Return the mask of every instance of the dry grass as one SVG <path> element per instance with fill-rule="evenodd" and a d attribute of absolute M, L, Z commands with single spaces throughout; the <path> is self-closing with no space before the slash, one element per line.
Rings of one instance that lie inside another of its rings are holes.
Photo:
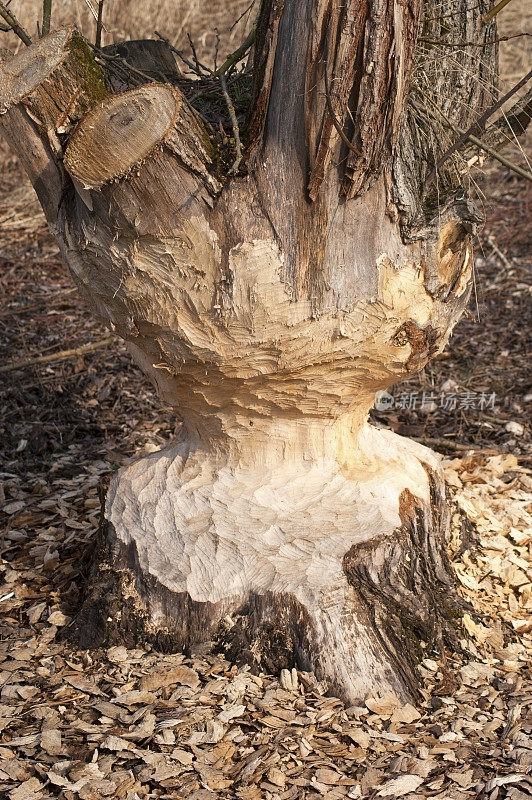
<path fill-rule="evenodd" d="M 189 31 L 197 45 L 200 56 L 207 57 L 214 52 L 217 29 L 221 40 L 220 48 L 222 56 L 236 47 L 253 21 L 259 1 L 230 32 L 230 27 L 250 4 L 250 0 L 212 0 L 208 3 L 203 0 L 145 0 L 141 3 L 124 0 L 107 0 L 104 17 L 106 29 L 103 40 L 104 45 L 119 40 L 153 36 L 154 29 L 160 30 L 177 46 L 186 46 Z M 507 88 L 517 81 L 528 69 L 532 53 L 532 42 L 529 36 L 501 43 L 500 52 L 502 88 Z M 75 23 L 88 38 L 94 38 L 95 20 L 87 7 L 87 0 L 53 0 L 53 27 Z M 528 0 L 514 0 L 498 15 L 500 35 L 504 36 L 525 32 L 529 23 Z M 41 3 L 37 0 L 12 0 L 10 7 L 32 36 L 36 33 L 36 23 L 41 15 Z M 1 40 L 8 47 L 17 47 L 21 44 L 15 37 L 6 35 Z M 98 0 L 89 0 L 94 8 Z"/>
<path fill-rule="evenodd" d="M 220 36 L 220 50 L 222 56 L 231 51 L 240 43 L 253 21 L 259 1 L 231 31 L 232 23 L 250 6 L 250 0 L 212 0 L 208 3 L 203 0 L 145 0 L 141 4 L 127 0 L 107 0 L 104 17 L 105 28 L 103 43 L 108 44 L 115 41 L 153 36 L 154 29 L 161 30 L 176 46 L 187 47 L 187 32 L 193 37 L 201 57 L 207 58 L 214 53 L 217 29 Z M 501 88 L 508 88 L 520 78 L 529 68 L 532 52 L 532 41 L 530 37 L 525 37 L 500 44 Z M 53 27 L 75 23 L 88 38 L 94 38 L 95 22 L 88 8 L 86 0 L 53 0 Z M 498 16 L 500 36 L 526 32 L 530 14 L 527 10 L 528 0 L 513 0 Z M 36 33 L 36 24 L 41 14 L 41 3 L 37 0 L 13 0 L 10 7 L 32 36 Z M 11 48 L 19 47 L 21 42 L 11 35 L 2 37 L 2 43 Z M 89 0 L 94 8 L 98 0 Z"/>
<path fill-rule="evenodd" d="M 532 55 L 532 37 L 524 37 L 500 43 L 500 60 L 501 86 L 503 90 L 508 89 L 520 79 L 530 68 L 530 63 Z M 499 14 L 499 31 L 501 36 L 512 35 L 530 31 L 530 8 L 528 0 L 514 0 Z"/>
<path fill-rule="evenodd" d="M 187 47 L 187 32 L 192 36 L 200 58 L 212 59 L 216 44 L 216 29 L 220 36 L 220 54 L 222 58 L 237 47 L 245 36 L 246 31 L 253 22 L 255 10 L 251 9 L 231 32 L 230 27 L 250 4 L 250 0 L 211 0 L 207 3 L 203 0 L 144 0 L 138 3 L 127 0 L 107 0 L 105 7 L 103 45 L 126 39 L 153 37 L 155 28 L 167 36 L 175 46 Z M 75 23 L 88 39 L 94 39 L 95 21 L 87 6 L 86 0 L 53 0 L 52 27 Z M 37 0 L 13 0 L 10 7 L 31 35 L 36 35 L 36 24 L 41 15 L 41 3 Z M 22 44 L 13 36 L 2 39 L 6 47 L 17 47 Z M 97 0 L 90 0 L 93 8 L 97 7 Z"/>
<path fill-rule="evenodd" d="M 501 43 L 499 52 L 500 74 L 500 85 L 501 91 L 507 91 L 514 85 L 529 71 L 532 58 L 532 37 L 526 36 Z M 517 33 L 530 32 L 530 5 L 528 0 L 513 0 L 499 15 L 499 32 L 501 36 L 513 35 Z M 525 137 L 520 141 L 516 140 L 505 148 L 504 155 L 523 168 L 532 171 L 531 160 L 532 131 L 530 127 Z M 530 88 L 530 84 L 520 92 L 521 97 Z M 513 97 L 508 106 L 516 101 Z"/>

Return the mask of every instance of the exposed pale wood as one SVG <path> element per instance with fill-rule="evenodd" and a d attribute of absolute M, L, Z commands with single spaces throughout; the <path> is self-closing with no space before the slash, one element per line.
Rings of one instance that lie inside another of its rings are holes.
<path fill-rule="evenodd" d="M 254 435 L 227 445 L 183 437 L 174 447 L 124 468 L 111 482 L 106 498 L 104 539 L 109 550 L 98 564 L 84 611 L 81 644 L 133 642 L 147 639 L 167 649 L 194 649 L 214 642 L 232 657 L 263 669 L 277 670 L 292 665 L 315 671 L 349 702 L 376 690 L 391 691 L 404 698 L 415 696 L 415 649 L 424 644 L 439 645 L 439 638 L 451 634 L 456 601 L 441 538 L 447 515 L 439 468 L 430 451 L 386 431 L 377 431 L 348 415 L 334 423 L 254 420 Z M 117 596 L 123 610 L 117 621 Z"/>
<path fill-rule="evenodd" d="M 90 50 L 81 36 L 73 29 L 64 29 L 52 33 L 44 37 L 30 48 L 23 50 L 13 58 L 4 62 L 0 71 L 0 108 L 4 112 L 22 101 L 37 114 L 41 123 L 60 125 L 68 119 L 77 121 L 96 101 L 103 99 L 107 93 L 102 72 L 90 56 Z"/>
<path fill-rule="evenodd" d="M 402 235 L 413 239 L 437 236 L 440 206 L 452 203 L 453 195 L 462 195 L 461 178 L 452 164 L 447 166 L 438 182 L 426 180 L 434 161 L 447 148 L 441 134 L 442 123 L 410 114 L 404 103 L 411 86 L 440 107 L 452 124 L 466 129 L 493 99 L 496 49 L 488 43 L 495 33 L 492 23 L 487 29 L 481 19 L 488 2 L 469 8 L 468 0 L 455 0 L 415 2 L 334 3 L 329 0 L 301 3 L 290 0 L 263 2 L 255 41 L 254 98 L 250 121 L 250 157 L 263 211 L 268 215 L 277 238 L 286 254 L 284 276 L 296 297 L 311 297 L 316 313 L 320 312 L 330 280 L 327 271 L 327 242 L 339 242 L 336 226 L 339 186 L 344 195 L 353 199 L 380 181 L 391 201 L 387 213 L 396 214 Z M 468 52 L 431 51 L 426 47 L 413 51 L 418 28 L 427 33 L 439 31 L 439 17 L 470 40 L 485 37 L 485 47 L 475 49 L 474 60 Z M 336 130 L 326 102 L 325 65 L 334 113 L 357 152 L 347 149 Z M 471 224 L 477 215 L 463 205 L 452 210 L 456 219 L 465 212 Z M 378 215 L 373 198 L 367 198 L 362 214 Z M 294 210 L 288 216 L 279 196 Z"/>
<path fill-rule="evenodd" d="M 170 88 L 163 86 L 151 86 L 138 88 L 130 93 L 126 105 L 120 95 L 111 97 L 106 104 L 97 106 L 83 125 L 71 136 L 65 161 L 66 168 L 87 188 L 97 188 L 111 180 L 119 178 L 138 165 L 161 144 L 173 126 L 179 110 L 180 101 Z"/>
<path fill-rule="evenodd" d="M 362 270 L 351 292 L 337 290 L 335 305 L 314 313 L 312 302 L 294 299 L 283 281 L 283 252 L 253 200 L 254 180 L 246 177 L 225 187 L 212 211 L 205 181 L 198 174 L 192 187 L 184 132 L 153 136 L 146 125 L 150 154 L 133 160 L 120 126 L 109 125 L 110 116 L 134 107 L 140 89 L 107 100 L 82 120 L 67 149 L 65 163 L 77 183 L 90 187 L 77 203 L 68 224 L 68 259 L 78 282 L 126 340 L 132 354 L 184 420 L 180 443 L 119 473 L 109 489 L 105 530 L 114 565 L 100 566 L 84 617 L 92 636 L 119 634 L 102 623 L 114 615 L 97 596 L 102 594 L 101 580 L 110 581 L 110 595 L 127 597 L 127 625 L 121 615 L 120 635 L 147 636 L 168 647 L 189 647 L 215 638 L 233 654 L 244 648 L 256 665 L 278 664 L 288 651 L 299 664 L 314 668 L 352 701 L 379 684 L 407 697 L 416 683 L 408 654 L 392 656 L 392 644 L 384 646 L 367 619 L 367 603 L 349 581 L 357 582 L 356 547 L 363 544 L 376 550 L 401 535 L 401 495 L 407 488 L 421 508 L 422 528 L 436 540 L 444 530 L 442 503 L 432 501 L 424 461 L 436 476 L 437 466 L 428 451 L 367 426 L 365 419 L 376 390 L 421 367 L 444 342 L 468 295 L 471 257 L 467 232 L 450 219 L 442 227 L 430 271 L 419 246 L 403 246 L 390 225 L 383 228 L 384 205 L 375 189 L 353 204 L 349 224 L 357 213 L 372 227 L 365 236 L 360 222 L 349 245 Z M 100 161 L 92 158 L 101 125 L 115 166 L 97 179 L 83 171 Z M 383 209 L 376 222 L 360 212 L 367 200 Z M 396 586 L 382 603 L 382 620 L 401 593 Z M 172 91 L 151 85 L 141 91 L 144 98 L 157 96 Z M 409 537 L 397 546 L 406 561 L 411 546 Z M 274 659 L 275 641 L 291 641 Z M 372 263 L 366 260 L 370 235 L 375 249 Z M 348 580 L 343 564 L 347 552 L 351 552 Z M 105 261 L 106 283 L 101 282 L 102 257 Z M 161 138 L 162 150 L 151 147 Z"/>
<path fill-rule="evenodd" d="M 119 471 L 110 482 L 103 518 L 100 559 L 89 588 L 80 635 L 85 643 L 146 638 L 165 648 L 188 648 L 213 641 L 229 653 L 270 669 L 293 663 L 314 669 L 350 702 L 381 688 L 405 697 L 415 695 L 415 659 L 422 642 L 440 643 L 450 634 L 453 596 L 444 547 L 447 524 L 444 489 L 436 458 L 427 449 L 367 424 L 375 393 L 420 369 L 446 342 L 469 297 L 472 272 L 471 232 L 478 213 L 467 199 L 450 192 L 435 212 L 424 206 L 418 191 L 410 209 L 418 224 L 416 237 L 403 237 L 407 208 L 393 203 L 406 183 L 392 185 L 391 159 L 409 157 L 412 138 L 399 148 L 400 115 L 411 69 L 417 5 L 345 3 L 341 8 L 324 0 L 263 2 L 256 37 L 255 87 L 245 174 L 220 176 L 220 155 L 198 115 L 175 87 L 152 84 L 91 102 L 70 136 L 59 163 L 60 126 L 70 99 L 56 92 L 56 114 L 43 129 L 31 129 L 24 91 L 14 96 L 0 124 L 30 127 L 13 149 L 42 140 L 61 183 L 61 204 L 53 225 L 73 278 L 95 311 L 125 340 L 134 358 L 183 420 L 178 440 Z M 362 155 L 345 170 L 344 147 L 323 96 L 326 69 L 331 85 L 331 104 Z M 47 97 L 32 91 L 33 116 L 43 115 Z M 419 184 L 416 163 L 407 177 L 409 192 Z M 43 75 L 61 74 L 52 55 Z M 52 180 L 47 183 L 50 200 L 59 192 Z"/>

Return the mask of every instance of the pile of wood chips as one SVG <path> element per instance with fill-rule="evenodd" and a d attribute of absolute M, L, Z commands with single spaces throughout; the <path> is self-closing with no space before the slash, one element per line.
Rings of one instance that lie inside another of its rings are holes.
<path fill-rule="evenodd" d="M 463 597 L 472 605 L 460 621 L 462 653 L 427 653 L 419 668 L 423 698 L 416 709 L 391 697 L 372 697 L 349 709 L 309 674 L 284 671 L 280 676 L 255 676 L 215 656 L 191 658 L 115 647 L 105 652 L 82 652 L 58 640 L 78 607 L 84 554 L 98 523 L 97 487 L 101 475 L 141 448 L 157 448 L 170 438 L 173 422 L 153 397 L 153 391 L 121 348 L 6 376 L 0 389 L 0 447 L 4 457 L 0 482 L 0 504 L 5 531 L 0 576 L 0 797 L 9 800 L 115 800 L 167 799 L 172 800 L 305 800 L 345 798 L 440 798 L 444 800 L 529 800 L 532 796 L 532 525 L 532 472 L 517 463 L 530 463 L 523 436 L 516 437 L 507 424 L 526 419 L 526 332 L 530 315 L 528 266 L 530 186 L 496 169 L 489 176 L 487 242 L 479 268 L 471 317 L 460 322 L 447 353 L 401 391 L 428 391 L 453 378 L 463 390 L 497 392 L 497 408 L 488 414 L 402 411 L 384 416 L 383 423 L 422 441 L 449 438 L 447 452 L 463 452 L 463 446 L 497 448 L 501 454 L 475 454 L 443 462 L 454 505 L 450 551 Z M 0 288 L 5 300 L 0 316 L 0 341 L 7 362 L 97 340 L 109 334 L 82 309 L 62 266 L 33 193 L 18 166 L 0 142 Z M 526 18 L 525 2 L 516 0 L 501 15 L 501 25 L 514 11 Z M 226 13 L 227 3 L 215 0 L 204 13 Z M 512 82 L 527 70 L 511 56 Z M 513 47 L 526 40 L 513 40 L 500 47 Z M 522 29 L 512 23 L 502 34 Z"/>
<path fill-rule="evenodd" d="M 327 695 L 327 688 L 310 674 L 285 670 L 279 676 L 255 675 L 216 656 L 189 657 L 114 647 L 102 652 L 80 651 L 57 640 L 61 630 L 71 622 L 64 603 L 77 582 L 81 542 L 89 540 L 97 522 L 97 474 L 109 465 L 103 461 L 91 465 L 92 473 L 34 484 L 30 500 L 8 477 L 3 481 L 7 499 L 3 509 L 11 518 L 6 544 L 16 555 L 2 566 L 0 673 L 0 795 L 11 800 L 79 800 L 161 798 L 265 800 L 360 798 L 478 798 L 523 800 L 532 796 L 532 683 L 529 664 L 532 651 L 532 493 L 532 471 L 519 466 L 513 455 L 487 457 L 478 454 L 443 462 L 455 509 L 450 550 L 463 595 L 473 608 L 462 617 L 462 653 L 446 653 L 443 661 L 430 651 L 419 666 L 423 699 L 417 708 L 391 697 L 369 697 L 353 708 Z M 38 536 L 26 533 L 38 522 Z"/>

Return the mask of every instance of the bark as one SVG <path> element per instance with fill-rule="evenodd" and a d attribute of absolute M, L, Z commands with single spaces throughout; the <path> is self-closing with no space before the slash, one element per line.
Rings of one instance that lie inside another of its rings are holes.
<path fill-rule="evenodd" d="M 376 393 L 418 370 L 444 346 L 469 297 L 472 265 L 471 234 L 475 210 L 450 177 L 437 214 L 422 189 L 428 151 L 405 103 L 416 68 L 415 34 L 422 9 L 416 0 L 335 3 L 329 0 L 268 0 L 263 3 L 257 28 L 253 95 L 246 136 L 245 173 L 224 176 L 216 143 L 177 87 L 154 83 L 104 97 L 89 51 L 82 51 L 90 68 L 80 74 L 70 67 L 72 31 L 49 35 L 0 68 L 0 124 L 16 153 L 35 152 L 25 163 L 80 292 L 121 337 L 164 399 L 177 407 L 183 423 L 177 440 L 161 451 L 134 462 L 113 476 L 105 498 L 97 559 L 78 628 L 83 645 L 148 639 L 161 648 L 189 650 L 213 645 L 267 670 L 295 664 L 314 671 L 350 702 L 388 688 L 404 698 L 416 695 L 415 661 L 422 649 L 452 641 L 453 594 L 451 571 L 445 556 L 447 516 L 443 483 L 437 459 L 429 450 L 366 421 Z M 451 85 L 438 65 L 434 96 L 445 97 Z M 23 73 L 30 63 L 39 64 L 38 80 Z M 62 74 L 70 87 L 68 98 L 61 95 Z M 465 20 L 465 1 L 454 13 Z"/>

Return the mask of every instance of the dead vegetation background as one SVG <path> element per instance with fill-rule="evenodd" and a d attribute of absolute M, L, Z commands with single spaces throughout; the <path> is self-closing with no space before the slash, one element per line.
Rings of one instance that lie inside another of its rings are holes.
<path fill-rule="evenodd" d="M 187 33 L 191 34 L 200 58 L 211 59 L 215 51 L 217 38 L 220 37 L 220 50 L 223 57 L 237 48 L 242 42 L 253 23 L 256 9 L 250 6 L 252 0 L 161 0 L 106 0 L 104 15 L 104 28 L 101 45 L 110 44 L 121 40 L 152 37 L 156 28 L 175 46 L 188 50 Z M 95 20 L 85 0 L 53 0 L 53 27 L 74 23 L 88 39 L 94 40 Z M 39 0 L 12 0 L 10 7 L 24 27 L 33 35 L 36 30 L 36 23 L 42 4 Z M 22 45 L 16 36 L 3 34 L 4 47 L 18 48 Z M 97 10 L 97 0 L 89 0 L 93 8 Z M 243 15 L 241 19 L 233 25 Z"/>
<path fill-rule="evenodd" d="M 463 594 L 471 606 L 460 621 L 463 653 L 426 653 L 420 667 L 423 689 L 418 710 L 389 698 L 369 698 L 359 707 L 346 708 L 309 675 L 253 676 L 219 658 L 170 656 L 118 648 L 92 654 L 74 649 L 58 640 L 78 608 L 86 559 L 98 520 L 97 486 L 101 475 L 120 466 L 135 454 L 161 446 L 172 434 L 178 419 L 158 399 L 119 341 L 80 358 L 2 373 L 0 409 L 2 560 L 0 567 L 0 795 L 11 800 L 137 798 L 274 800 L 397 797 L 520 799 L 532 797 L 532 684 L 530 672 L 532 649 L 532 479 L 529 431 L 530 388 L 528 362 L 530 319 L 530 184 L 495 165 L 479 181 L 487 223 L 477 242 L 476 289 L 467 317 L 459 323 L 447 352 L 412 381 L 393 388 L 394 408 L 374 414 L 374 420 L 443 451 L 454 511 L 450 551 Z M 34 196 L 17 163 L 0 142 L 0 340 L 3 364 L 101 340 L 109 333 L 86 312 L 71 285 Z M 249 6 L 248 0 L 132 3 L 108 0 L 105 41 L 151 35 L 155 27 L 184 49 L 189 30 L 202 58 L 212 58 L 219 32 L 221 58 L 240 44 L 252 19 L 252 11 L 231 32 L 230 23 Z M 508 87 L 529 69 L 530 38 L 501 44 L 503 83 Z M 84 0 L 54 0 L 56 24 L 74 21 L 91 37 L 95 26 Z M 513 0 L 500 15 L 502 35 L 526 30 L 526 2 Z M 12 8 L 33 34 L 37 3 L 12 0 Z M 517 163 L 528 166 L 521 144 L 504 151 Z M 457 408 L 441 408 L 441 393 L 455 394 Z M 480 394 L 495 395 L 493 407 L 478 409 Z M 434 396 L 433 406 L 419 407 L 423 393 Z M 416 408 L 401 407 L 414 395 Z M 475 394 L 475 409 L 463 400 Z M 2 45 L 19 47 L 4 35 Z"/>

